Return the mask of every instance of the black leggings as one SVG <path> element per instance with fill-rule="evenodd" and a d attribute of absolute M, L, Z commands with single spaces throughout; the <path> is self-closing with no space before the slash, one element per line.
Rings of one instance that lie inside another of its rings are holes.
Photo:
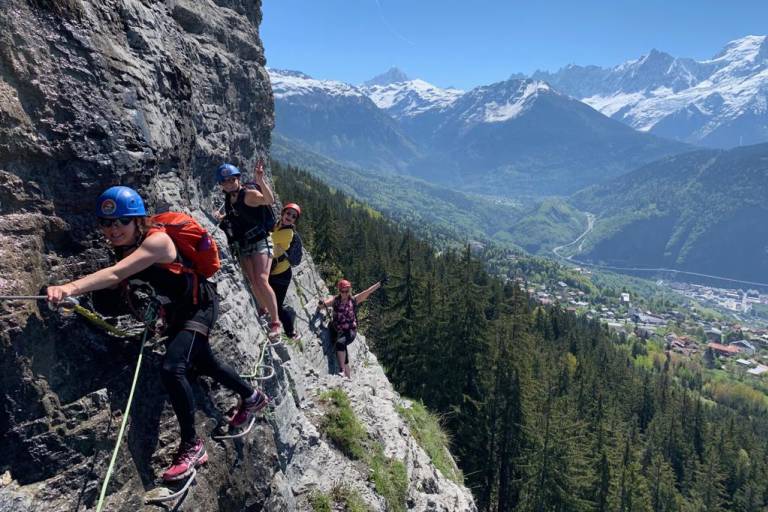
<path fill-rule="evenodd" d="M 283 272 L 277 276 L 270 276 L 269 283 L 275 293 L 278 309 L 278 317 L 283 326 L 286 335 L 291 336 L 295 335 L 294 328 L 294 314 L 292 310 L 284 307 L 284 303 L 287 292 L 290 285 L 291 274 L 288 274 L 287 279 Z M 291 272 L 289 268 L 286 272 Z M 276 277 L 279 279 L 272 279 Z"/>
<path fill-rule="evenodd" d="M 174 335 L 168 343 L 161 371 L 161 379 L 169 395 L 172 406 L 179 422 L 182 442 L 191 442 L 197 439 L 194 420 L 195 408 L 194 395 L 188 377 L 189 369 L 194 369 L 195 373 L 209 376 L 226 387 L 240 395 L 243 399 L 249 398 L 255 390 L 230 367 L 219 362 L 212 353 L 208 337 L 194 330 L 182 329 Z M 199 324 L 212 326 L 216 316 L 216 306 L 215 301 L 198 309 L 191 320 Z"/>

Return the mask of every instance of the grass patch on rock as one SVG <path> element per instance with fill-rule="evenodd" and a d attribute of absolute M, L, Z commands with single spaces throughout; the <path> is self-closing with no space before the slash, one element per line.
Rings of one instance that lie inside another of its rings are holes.
<path fill-rule="evenodd" d="M 463 485 L 463 475 L 450 456 L 448 448 L 449 444 L 449 437 L 442 428 L 438 416 L 428 410 L 421 402 L 411 401 L 411 407 L 397 406 L 397 411 L 409 427 L 414 437 L 430 458 L 433 464 L 443 475 L 456 483 Z"/>
<path fill-rule="evenodd" d="M 356 490 L 350 487 L 342 484 L 343 485 L 336 485 L 331 491 L 331 497 L 334 502 L 344 506 L 346 512 L 370 512 L 371 510 Z"/>
<path fill-rule="evenodd" d="M 332 506 L 333 504 L 331 497 L 326 494 L 317 491 L 312 493 L 309 499 L 309 503 L 312 508 L 313 512 L 332 512 L 333 510 Z"/>
<path fill-rule="evenodd" d="M 405 512 L 408 486 L 408 479 L 407 470 L 404 464 L 397 460 L 390 458 L 384 456 L 383 451 L 379 445 L 376 453 L 370 458 L 369 463 L 372 473 L 372 478 L 377 493 L 383 497 L 387 505 L 387 510 L 393 512 Z"/>
<path fill-rule="evenodd" d="M 328 409 L 321 422 L 320 429 L 342 453 L 353 460 L 364 460 L 366 455 L 366 443 L 368 439 L 367 433 L 362 425 L 356 417 L 346 394 L 340 389 L 333 389 L 323 393 L 320 398 L 329 405 Z"/>
<path fill-rule="evenodd" d="M 370 470 L 370 478 L 374 485 L 376 493 L 384 498 L 389 512 L 405 512 L 409 481 L 405 464 L 397 460 L 385 456 L 382 444 L 371 439 L 355 415 L 348 397 L 343 390 L 337 388 L 325 392 L 320 395 L 321 400 L 327 404 L 327 410 L 320 424 L 320 429 L 339 450 L 352 460 L 358 460 L 366 464 Z M 347 510 L 351 512 L 365 511 L 369 510 L 362 499 L 352 489 L 337 486 L 332 492 L 332 500 L 336 503 L 343 503 Z"/>
<path fill-rule="evenodd" d="M 345 512 L 371 512 L 371 510 L 356 490 L 349 486 L 344 484 L 338 484 L 332 488 L 328 494 L 316 491 L 311 494 L 309 498 L 309 502 L 313 512 L 332 512 L 339 509 L 340 505 Z"/>

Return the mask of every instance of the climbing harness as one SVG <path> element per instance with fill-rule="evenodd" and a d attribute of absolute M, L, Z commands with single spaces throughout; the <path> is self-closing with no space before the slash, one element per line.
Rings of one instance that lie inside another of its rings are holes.
<path fill-rule="evenodd" d="M 143 336 L 128 399 L 125 410 L 122 415 L 120 427 L 115 445 L 104 481 L 102 485 L 96 511 L 101 512 L 103 507 L 107 488 L 110 481 L 121 443 L 129 415 L 139 375 L 146 341 L 150 330 L 150 326 L 154 320 L 157 314 L 157 308 L 155 303 L 150 303 L 146 309 L 144 321 L 146 325 Z M 194 478 L 194 472 L 190 480 Z"/>

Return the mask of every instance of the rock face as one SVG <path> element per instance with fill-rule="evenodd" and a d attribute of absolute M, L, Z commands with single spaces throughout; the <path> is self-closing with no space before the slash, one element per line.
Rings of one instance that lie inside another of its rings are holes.
<path fill-rule="evenodd" d="M 172 1 L 1 0 L 0 19 L 0 294 L 39 294 L 47 284 L 69 280 L 106 265 L 110 259 L 95 231 L 91 213 L 95 197 L 108 186 L 119 183 L 137 187 L 153 209 L 166 205 L 191 212 L 219 237 L 207 214 L 220 199 L 213 185 L 212 169 L 226 159 L 249 169 L 268 153 L 273 122 L 273 99 L 258 31 L 261 14 L 258 0 Z M 346 459 L 318 433 L 319 391 L 343 385 L 370 435 L 383 444 L 386 455 L 403 458 L 409 473 L 408 505 L 415 510 L 475 510 L 470 493 L 437 472 L 392 408 L 399 401 L 362 338 L 352 346 L 353 380 L 333 376 L 332 351 L 320 341 L 323 331 L 314 313 L 314 297 L 327 292 L 308 258 L 298 269 L 288 300 L 299 314 L 298 327 L 304 338 L 301 345 L 267 347 L 264 360 L 275 369 L 275 377 L 261 382 L 275 404 L 257 423 L 251 435 L 236 441 L 206 440 L 210 460 L 176 510 L 308 510 L 311 491 L 326 491 L 342 480 L 355 487 L 372 510 L 384 510 L 384 500 L 374 492 L 365 468 Z M 0 302 L 0 511 L 55 511 L 94 509 L 127 401 L 139 341 L 111 337 L 78 316 L 64 317 L 39 302 Z M 144 493 L 157 485 L 156 478 L 169 463 L 176 444 L 177 424 L 159 379 L 160 347 L 146 350 L 126 433 L 108 491 L 106 510 L 155 510 L 143 502 Z M 266 342 L 254 303 L 231 256 L 224 250 L 223 270 L 215 278 L 222 301 L 221 316 L 211 342 L 217 355 L 244 373 L 252 372 Z M 196 380 L 198 432 L 210 434 L 234 399 L 227 391 L 205 378 Z"/>

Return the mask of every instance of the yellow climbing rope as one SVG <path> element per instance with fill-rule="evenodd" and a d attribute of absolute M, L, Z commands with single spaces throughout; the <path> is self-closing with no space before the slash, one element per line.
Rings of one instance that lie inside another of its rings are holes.
<path fill-rule="evenodd" d="M 130 390 L 127 404 L 122 416 L 119 430 L 116 442 L 104 481 L 101 488 L 99 499 L 97 505 L 97 512 L 101 512 L 103 507 L 107 488 L 112 475 L 121 444 L 125 428 L 130 411 L 139 375 L 144 352 L 144 348 L 150 329 L 150 325 L 154 321 L 157 311 L 153 302 L 147 308 L 144 319 L 146 325 L 142 339 L 141 346 Z"/>

